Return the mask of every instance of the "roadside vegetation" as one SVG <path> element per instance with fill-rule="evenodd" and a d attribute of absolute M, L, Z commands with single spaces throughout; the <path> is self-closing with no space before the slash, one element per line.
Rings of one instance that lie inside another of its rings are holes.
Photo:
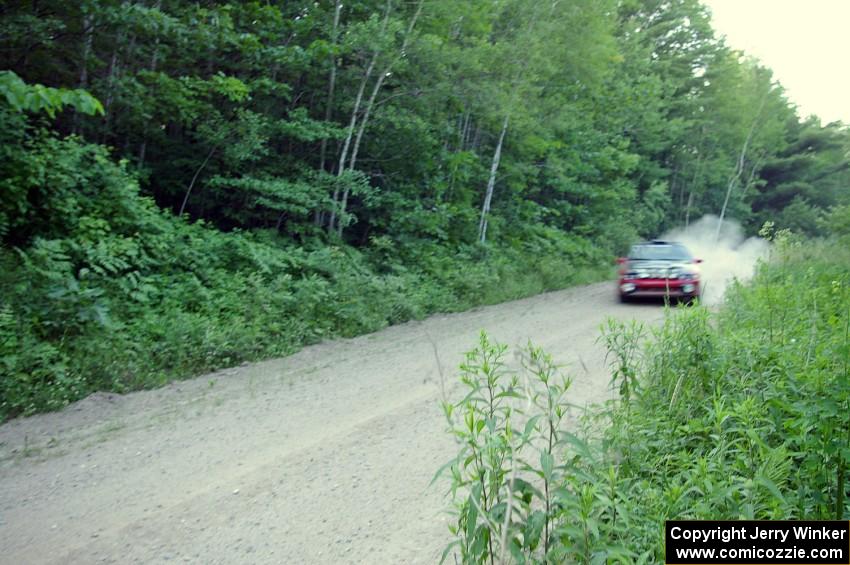
<path fill-rule="evenodd" d="M 4 200 L 12 206 L 10 228 L 18 238 L 25 232 L 35 234 L 27 248 L 0 247 L 0 419 L 59 408 L 96 390 L 125 392 L 165 384 L 171 380 L 246 361 L 290 354 L 306 344 L 337 336 L 350 337 L 437 312 L 457 311 L 592 281 L 611 273 L 607 254 L 584 241 L 564 235 L 538 240 L 516 247 L 488 249 L 472 245 L 453 249 L 432 245 L 415 249 L 416 258 L 407 263 L 393 254 L 389 239 L 364 250 L 341 244 L 296 244 L 272 230 L 222 232 L 203 222 L 189 223 L 158 208 L 151 199 L 140 196 L 137 182 L 123 164 L 113 162 L 104 148 L 57 137 L 41 129 L 28 129 L 23 116 L 4 114 L 5 123 L 15 125 L 2 131 L 0 173 L 9 185 Z"/>
<path fill-rule="evenodd" d="M 711 29 L 709 12 L 695 0 L 580 0 L 549 4 L 533 0 L 288 0 L 284 2 L 148 0 L 5 1 L 0 19 L 0 419 L 59 408 L 96 390 L 128 391 L 202 373 L 213 368 L 287 353 L 326 337 L 355 335 L 434 312 L 458 310 L 585 282 L 609 272 L 612 258 L 639 237 L 651 237 L 708 213 L 738 220 L 752 234 L 766 219 L 808 235 L 824 235 L 823 217 L 848 202 L 850 134 L 844 125 L 799 117 L 768 69 L 728 47 Z"/>
<path fill-rule="evenodd" d="M 846 519 L 850 514 L 850 252 L 848 241 L 802 242 L 767 225 L 761 234 L 773 240 L 771 258 L 760 265 L 752 282 L 733 285 L 718 313 L 700 306 L 670 309 L 663 327 L 656 330 L 610 321 L 602 332 L 609 350 L 616 400 L 583 421 L 594 433 L 570 433 L 558 425 L 570 410 L 569 379 L 533 346 L 520 354 L 522 368 L 508 369 L 507 349 L 483 338 L 461 371 L 469 394 L 459 402 L 444 404 L 450 425 L 460 445 L 459 456 L 441 472 L 450 477 L 454 514 L 452 545 L 446 550 L 465 563 L 550 562 L 613 563 L 664 563 L 662 525 L 666 519 Z M 827 219 L 835 231 L 848 233 L 846 208 Z"/>

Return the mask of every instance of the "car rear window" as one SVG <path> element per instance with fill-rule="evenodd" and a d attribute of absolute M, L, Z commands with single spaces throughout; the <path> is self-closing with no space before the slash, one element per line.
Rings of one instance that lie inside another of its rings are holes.
<path fill-rule="evenodd" d="M 633 246 L 629 254 L 629 259 L 634 260 L 665 260 L 684 261 L 691 260 L 692 256 L 684 246 L 675 244 L 644 244 Z"/>

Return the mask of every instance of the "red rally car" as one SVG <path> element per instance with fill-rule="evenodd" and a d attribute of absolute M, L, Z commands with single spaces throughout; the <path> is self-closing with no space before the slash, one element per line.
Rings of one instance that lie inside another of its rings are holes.
<path fill-rule="evenodd" d="M 631 246 L 628 257 L 621 257 L 616 261 L 620 264 L 618 286 L 620 300 L 625 302 L 633 297 L 644 296 L 667 297 L 688 300 L 698 298 L 701 292 L 699 263 L 703 260 L 694 258 L 688 249 L 680 243 L 655 240 Z"/>

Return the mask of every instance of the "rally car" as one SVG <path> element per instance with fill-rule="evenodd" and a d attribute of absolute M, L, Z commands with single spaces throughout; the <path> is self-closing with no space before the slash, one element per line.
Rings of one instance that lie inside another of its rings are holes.
<path fill-rule="evenodd" d="M 658 240 L 633 245 L 627 257 L 622 257 L 617 260 L 620 265 L 618 283 L 618 290 L 621 301 L 625 302 L 634 297 L 666 297 L 684 300 L 692 300 L 699 297 L 701 292 L 699 263 L 703 260 L 694 258 L 690 251 L 681 243 Z"/>

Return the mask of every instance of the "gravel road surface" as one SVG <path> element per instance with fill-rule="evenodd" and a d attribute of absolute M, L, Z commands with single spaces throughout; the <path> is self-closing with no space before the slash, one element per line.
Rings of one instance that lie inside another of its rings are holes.
<path fill-rule="evenodd" d="M 436 316 L 353 339 L 332 341 L 309 347 L 292 356 L 221 371 L 159 389 L 126 395 L 96 394 L 59 412 L 11 421 L 0 428 L 0 564 L 59 563 L 362 563 L 391 564 L 436 563 L 448 540 L 445 483 L 428 486 L 435 471 L 456 452 L 439 407 L 440 379 L 433 343 L 447 377 L 453 381 L 463 353 L 473 347 L 482 328 L 503 344 L 524 345 L 529 339 L 547 349 L 574 377 L 571 398 L 582 405 L 608 398 L 604 351 L 595 341 L 606 316 L 656 323 L 664 316 L 659 304 L 618 304 L 611 282 L 560 291 L 459 314 Z"/>

